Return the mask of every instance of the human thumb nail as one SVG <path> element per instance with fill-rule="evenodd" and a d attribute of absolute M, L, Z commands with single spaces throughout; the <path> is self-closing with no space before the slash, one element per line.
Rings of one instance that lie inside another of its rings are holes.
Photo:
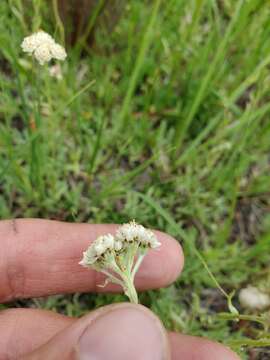
<path fill-rule="evenodd" d="M 169 359 L 169 355 L 166 332 L 157 317 L 144 307 L 132 305 L 122 305 L 105 312 L 94 320 L 90 325 L 86 327 L 78 341 L 78 348 L 77 352 L 79 360 L 122 360 L 126 359 L 133 360 L 165 360 Z"/>
<path fill-rule="evenodd" d="M 46 343 L 29 354 L 26 355 L 21 359 L 26 360 L 111 360 L 170 360 L 170 355 L 167 334 L 159 319 L 149 310 L 143 306 L 127 303 L 120 303 L 100 308 L 81 318 L 76 320 L 54 336 Z"/>

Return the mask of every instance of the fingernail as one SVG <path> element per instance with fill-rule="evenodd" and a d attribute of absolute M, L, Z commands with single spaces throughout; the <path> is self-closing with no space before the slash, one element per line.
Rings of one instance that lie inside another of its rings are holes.
<path fill-rule="evenodd" d="M 150 312 L 131 306 L 130 307 L 114 309 L 102 315 L 98 318 L 90 325 L 86 329 L 80 339 L 78 349 L 80 360 L 132 360 L 163 360 L 168 359 L 167 351 L 167 340 L 162 325 Z"/>

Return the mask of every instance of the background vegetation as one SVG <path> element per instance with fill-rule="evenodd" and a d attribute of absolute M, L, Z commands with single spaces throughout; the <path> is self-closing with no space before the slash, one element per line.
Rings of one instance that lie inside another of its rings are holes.
<path fill-rule="evenodd" d="M 228 344 L 238 351 L 243 358 L 266 359 L 269 352 L 264 346 L 269 344 L 269 335 L 253 322 L 242 320 L 237 322 L 222 318 L 217 314 L 228 311 L 227 299 L 215 285 L 217 280 L 228 295 L 249 283 L 269 290 L 270 204 L 269 190 L 270 108 L 270 3 L 263 0 L 240 1 L 196 0 L 144 1 L 128 0 L 115 13 L 113 5 L 105 15 L 107 1 L 96 1 L 79 34 L 72 34 L 70 21 L 64 21 L 69 59 L 62 65 L 63 80 L 58 80 L 50 76 L 47 66 L 41 68 L 21 51 L 20 46 L 23 37 L 40 28 L 52 34 L 60 41 L 65 36 L 59 16 L 46 1 L 5 0 L 0 3 L 0 218 L 39 217 L 70 221 L 121 223 L 133 218 L 147 226 L 160 229 L 174 235 L 184 247 L 186 262 L 182 277 L 170 288 L 141 294 L 141 301 L 155 311 L 169 328 L 196 335 L 202 335 Z M 123 296 L 77 294 L 72 296 L 58 296 L 26 302 L 28 306 L 37 306 L 78 316 L 97 306 L 120 300 Z M 244 314 L 235 296 L 232 303 Z M 206 262 L 214 277 L 210 276 L 202 262 Z M 266 312 L 264 318 L 266 329 L 270 322 Z M 26 305 L 18 301 L 15 306 Z"/>

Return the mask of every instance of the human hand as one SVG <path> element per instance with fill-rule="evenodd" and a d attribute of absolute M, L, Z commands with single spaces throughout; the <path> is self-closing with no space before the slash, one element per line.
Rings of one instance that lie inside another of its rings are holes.
<path fill-rule="evenodd" d="M 76 359 L 109 360 L 141 360 L 176 359 L 189 360 L 193 359 L 204 360 L 238 360 L 238 356 L 222 345 L 205 339 L 174 333 L 167 333 L 156 316 L 143 306 L 126 303 L 102 307 L 79 319 L 70 318 L 50 311 L 34 309 L 8 309 L 0 312 L 0 359 L 47 360 L 71 360 Z M 26 298 L 65 293 L 94 291 L 99 292 L 119 290 L 116 285 L 110 284 L 104 288 L 97 287 L 105 281 L 100 273 L 83 269 L 78 263 L 85 248 L 99 235 L 109 232 L 113 232 L 116 227 L 112 225 L 72 224 L 53 221 L 32 219 L 10 220 L 0 221 L 1 252 L 0 257 L 0 301 L 5 302 L 20 298 Z M 160 232 L 156 232 L 159 240 L 162 244 L 159 251 L 150 251 L 137 274 L 135 284 L 139 290 L 151 289 L 166 286 L 177 278 L 183 267 L 183 255 L 179 244 L 170 236 Z"/>

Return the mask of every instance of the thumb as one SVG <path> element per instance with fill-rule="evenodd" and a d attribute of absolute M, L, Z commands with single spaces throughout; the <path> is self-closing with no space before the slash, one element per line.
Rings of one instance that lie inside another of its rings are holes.
<path fill-rule="evenodd" d="M 80 319 L 59 333 L 42 346 L 23 358 L 23 360 L 60 360 L 127 360 L 169 360 L 170 356 L 169 347 L 166 332 L 158 318 L 153 313 L 143 306 L 126 303 L 122 303 L 101 308 Z"/>

